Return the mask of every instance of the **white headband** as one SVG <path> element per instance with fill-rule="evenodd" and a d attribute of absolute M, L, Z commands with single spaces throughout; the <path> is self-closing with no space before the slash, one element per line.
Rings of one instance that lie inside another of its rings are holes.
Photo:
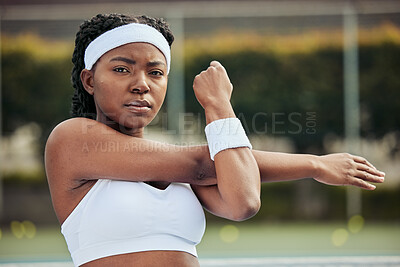
<path fill-rule="evenodd" d="M 86 69 L 90 70 L 100 57 L 107 52 L 117 47 L 130 43 L 142 42 L 151 44 L 158 48 L 164 55 L 167 63 L 167 73 L 169 73 L 171 60 L 170 57 L 170 47 L 167 41 L 161 33 L 153 27 L 144 24 L 134 23 L 121 26 L 108 31 L 99 36 L 89 44 L 85 51 L 84 60 Z"/>

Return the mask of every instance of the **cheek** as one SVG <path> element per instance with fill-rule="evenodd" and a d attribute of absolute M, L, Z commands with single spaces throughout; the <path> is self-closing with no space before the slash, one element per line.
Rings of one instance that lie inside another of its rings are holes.
<path fill-rule="evenodd" d="M 107 77 L 103 78 L 105 79 L 100 79 L 95 82 L 95 95 L 96 93 L 100 96 L 105 97 L 109 97 L 118 94 L 118 92 L 122 92 L 123 87 L 124 89 L 124 84 L 117 80 L 113 80 Z"/>
<path fill-rule="evenodd" d="M 160 89 L 162 90 L 159 90 L 155 97 L 155 99 L 158 105 L 158 107 L 159 109 L 162 105 L 165 99 L 166 94 L 166 90 L 164 89 Z"/>
<path fill-rule="evenodd" d="M 103 82 L 101 82 L 102 83 L 99 83 L 94 92 L 94 99 L 97 105 L 99 105 L 102 109 L 106 109 L 113 108 L 119 102 L 118 95 L 110 86 Z"/>
<path fill-rule="evenodd" d="M 164 81 L 156 82 L 150 85 L 150 90 L 152 90 L 153 96 L 154 99 L 158 101 L 156 102 L 163 102 L 164 99 L 166 95 L 167 85 L 167 80 Z"/>
<path fill-rule="evenodd" d="M 94 94 L 95 100 L 102 101 L 106 100 L 107 99 L 111 96 L 110 90 L 106 90 L 108 89 L 101 87 L 103 86 L 96 86 L 98 87 L 94 90 Z"/>

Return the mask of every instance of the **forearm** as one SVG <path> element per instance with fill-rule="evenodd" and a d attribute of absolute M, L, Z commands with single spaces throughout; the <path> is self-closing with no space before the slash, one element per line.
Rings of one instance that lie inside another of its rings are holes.
<path fill-rule="evenodd" d="M 254 156 L 257 162 L 260 171 L 261 181 L 264 182 L 274 182 L 295 180 L 305 178 L 312 178 L 316 177 L 318 164 L 317 165 L 318 156 L 307 154 L 292 154 L 276 152 L 269 152 L 256 150 L 252 150 Z"/>
<path fill-rule="evenodd" d="M 250 217 L 257 213 L 260 207 L 260 176 L 257 164 L 251 151 L 248 147 L 248 141 L 244 131 L 234 112 L 230 103 L 230 97 L 233 89 L 225 70 L 221 64 L 217 62 L 211 62 L 209 68 L 196 76 L 193 86 L 197 99 L 204 109 L 207 125 L 205 130 L 208 143 L 214 162 L 209 162 L 211 156 L 207 155 L 206 163 L 214 167 L 204 168 L 204 170 L 210 170 L 206 177 L 211 175 L 214 170 L 217 181 L 217 185 L 204 189 L 197 189 L 196 192 L 205 207 L 216 215 L 233 220 L 241 221 Z"/>
<path fill-rule="evenodd" d="M 217 180 L 217 187 L 221 200 L 221 206 L 226 212 L 226 218 L 240 221 L 248 218 L 254 215 L 259 210 L 260 204 L 260 176 L 257 163 L 251 151 L 248 147 L 240 147 L 236 148 L 231 148 L 218 152 L 214 158 L 214 162 Z M 207 122 L 236 117 L 230 104 L 228 107 L 217 112 L 211 112 L 206 109 L 206 116 Z M 235 119 L 221 120 L 225 125 L 236 121 Z M 230 140 L 231 137 L 228 134 L 226 141 Z M 209 145 L 213 145 L 212 141 Z"/>
<path fill-rule="evenodd" d="M 317 162 L 318 156 L 306 154 L 292 154 L 276 152 L 269 152 L 257 150 L 251 150 L 259 169 L 261 182 L 272 182 L 296 180 L 304 178 L 314 178 L 317 171 Z M 208 154 L 203 154 L 202 168 L 202 176 L 207 177 L 211 177 L 215 175 L 215 168 L 214 163 L 210 158 Z M 207 151 L 207 146 L 203 146 L 204 151 Z"/>
<path fill-rule="evenodd" d="M 377 169 L 364 158 L 346 153 L 329 154 L 322 156 L 318 156 L 306 154 L 292 154 L 276 152 L 268 152 L 256 150 L 251 150 L 256 161 L 260 172 L 261 182 L 272 182 L 296 180 L 306 178 L 312 178 L 319 182 L 330 185 L 350 185 L 359 187 L 364 189 L 371 190 L 375 189 L 375 186 L 369 183 L 383 183 L 385 174 Z M 210 159 L 203 159 L 203 166 L 204 176 L 212 176 L 215 170 Z"/>

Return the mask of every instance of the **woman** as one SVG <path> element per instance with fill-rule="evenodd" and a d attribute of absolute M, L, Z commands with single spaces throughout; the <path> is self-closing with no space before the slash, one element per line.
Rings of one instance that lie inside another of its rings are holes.
<path fill-rule="evenodd" d="M 143 130 L 154 118 L 162 105 L 166 92 L 170 60 L 170 47 L 173 41 L 173 36 L 165 21 L 144 16 L 134 17 L 114 15 L 98 15 L 82 24 L 76 38 L 73 62 L 72 80 L 75 90 L 72 109 L 73 118 L 59 124 L 52 132 L 47 141 L 45 153 L 46 170 L 55 212 L 61 224 L 75 266 L 161 266 L 199 266 L 195 247 L 200 241 L 205 229 L 203 207 L 215 215 L 237 221 L 245 220 L 256 214 L 260 207 L 260 182 L 291 180 L 309 177 L 326 184 L 339 185 L 353 185 L 370 190 L 376 187 L 368 182 L 383 182 L 383 174 L 363 158 L 347 154 L 336 154 L 324 156 L 300 155 L 273 153 L 251 150 L 251 146 L 230 104 L 232 86 L 225 70 L 220 63 L 213 61 L 207 69 L 195 77 L 193 86 L 196 97 L 205 110 L 207 125 L 205 131 L 209 146 L 191 146 L 183 147 L 154 142 L 143 138 Z"/>

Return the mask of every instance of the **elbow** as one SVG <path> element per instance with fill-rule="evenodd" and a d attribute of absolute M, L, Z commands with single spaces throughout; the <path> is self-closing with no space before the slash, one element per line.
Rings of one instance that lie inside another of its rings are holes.
<path fill-rule="evenodd" d="M 232 215 L 230 219 L 233 221 L 240 222 L 249 219 L 257 214 L 261 207 L 261 201 L 259 196 L 253 196 L 255 197 L 250 197 L 241 202 L 236 209 L 232 213 Z"/>

